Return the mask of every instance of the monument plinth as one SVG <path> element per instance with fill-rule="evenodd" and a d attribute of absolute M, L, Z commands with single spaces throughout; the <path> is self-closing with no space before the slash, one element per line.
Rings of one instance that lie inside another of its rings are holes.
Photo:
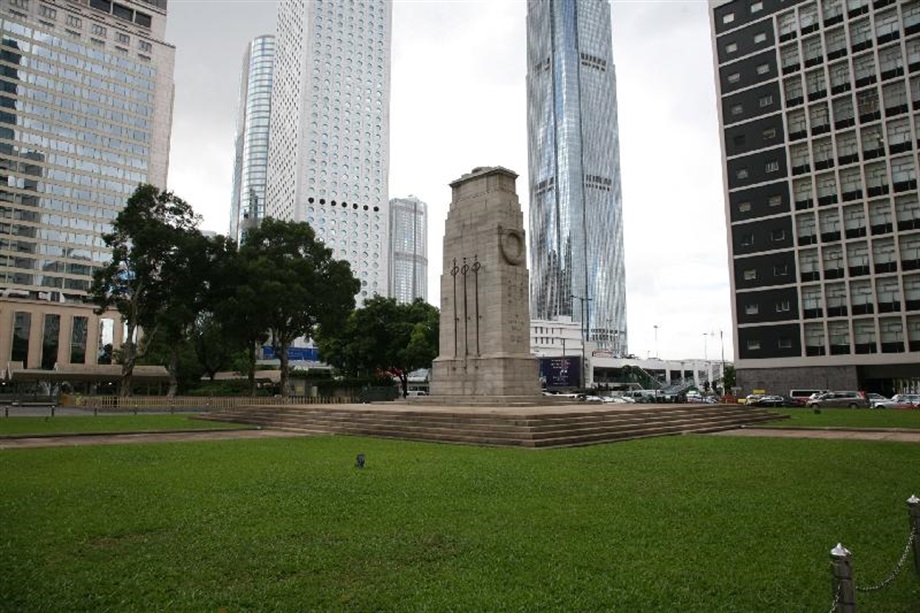
<path fill-rule="evenodd" d="M 501 167 L 477 168 L 451 184 L 452 198 L 444 235 L 440 301 L 440 356 L 434 360 L 431 386 L 432 396 L 450 400 L 536 400 L 540 398 L 539 364 L 530 352 L 529 281 L 522 210 L 515 190 L 516 173 Z"/>

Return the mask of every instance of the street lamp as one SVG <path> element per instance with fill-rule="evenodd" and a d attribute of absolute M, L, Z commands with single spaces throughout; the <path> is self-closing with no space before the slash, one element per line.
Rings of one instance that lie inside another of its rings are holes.
<path fill-rule="evenodd" d="M 660 325 L 657 324 L 653 325 L 654 331 L 654 345 L 656 357 L 657 358 L 659 357 L 658 350 L 658 341 L 657 343 L 658 336 L 657 334 L 659 326 Z"/>
<path fill-rule="evenodd" d="M 592 299 L 588 297 L 584 297 L 571 294 L 570 298 L 580 300 L 581 304 L 581 316 L 583 323 L 581 330 L 582 332 L 582 357 L 581 380 L 581 387 L 584 388 L 586 379 L 585 376 L 585 372 L 587 363 L 586 358 L 585 347 L 590 334 L 590 326 L 588 318 L 589 316 L 586 312 L 586 302 L 590 302 Z"/>

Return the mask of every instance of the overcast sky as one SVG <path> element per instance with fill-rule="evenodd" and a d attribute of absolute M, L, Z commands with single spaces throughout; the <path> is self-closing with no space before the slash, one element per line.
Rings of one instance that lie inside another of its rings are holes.
<path fill-rule="evenodd" d="M 612 1 L 614 61 L 616 65 L 626 262 L 629 351 L 642 357 L 719 359 L 721 329 L 726 360 L 732 357 L 731 313 L 718 128 L 708 14 L 705 0 L 671 1 Z M 527 217 L 526 58 L 526 0 L 394 0 L 390 140 L 390 197 L 419 196 L 429 207 L 429 301 L 438 304 L 444 224 L 450 199 L 449 183 L 477 166 L 502 165 L 518 173 L 517 192 Z M 169 0 L 167 41 L 176 46 L 175 97 L 168 187 L 190 203 L 203 218 L 203 229 L 228 233 L 235 122 L 242 57 L 249 39 L 274 31 L 274 0 Z"/>

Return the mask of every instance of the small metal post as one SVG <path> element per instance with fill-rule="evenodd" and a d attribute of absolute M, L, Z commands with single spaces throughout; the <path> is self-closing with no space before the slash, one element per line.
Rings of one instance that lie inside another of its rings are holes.
<path fill-rule="evenodd" d="M 836 613 L 856 613 L 855 586 L 852 573 L 851 554 L 841 543 L 830 551 L 832 566 L 832 595 L 834 599 L 835 606 L 833 610 Z"/>
<path fill-rule="evenodd" d="M 907 501 L 912 539 L 912 545 L 915 570 L 918 575 L 920 575 L 920 498 L 913 494 Z"/>
<path fill-rule="evenodd" d="M 55 406 L 56 405 L 52 404 L 50 409 L 50 413 L 51 417 L 54 417 L 55 415 Z"/>

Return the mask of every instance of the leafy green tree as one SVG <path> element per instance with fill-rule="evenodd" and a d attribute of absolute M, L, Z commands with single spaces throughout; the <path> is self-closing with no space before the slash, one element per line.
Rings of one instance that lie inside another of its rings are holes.
<path fill-rule="evenodd" d="M 736 385 L 736 372 L 734 366 L 731 364 L 725 364 L 724 369 L 722 385 L 723 389 L 723 393 L 727 394 L 731 392 Z"/>
<path fill-rule="evenodd" d="M 133 370 L 137 360 L 146 353 L 147 347 L 157 334 L 160 314 L 173 302 L 173 283 L 181 274 L 187 255 L 183 248 L 190 236 L 197 234 L 198 219 L 188 204 L 170 192 L 145 184 L 138 187 L 114 220 L 112 232 L 103 235 L 103 240 L 112 253 L 111 261 L 95 271 L 89 299 L 96 306 L 95 313 L 100 314 L 110 309 L 116 309 L 127 328 L 127 336 L 120 350 L 122 369 L 120 392 L 122 396 L 131 396 Z"/>
<path fill-rule="evenodd" d="M 347 261 L 333 259 L 332 251 L 316 240 L 312 228 L 306 223 L 281 221 L 266 217 L 258 227 L 247 232 L 245 242 L 239 247 L 240 269 L 244 272 L 252 301 L 251 305 L 258 305 L 260 321 L 266 322 L 272 346 L 281 363 L 281 395 L 286 398 L 289 394 L 288 348 L 295 339 L 304 336 L 313 337 L 318 325 L 330 329 L 343 325 L 355 305 L 355 295 L 360 289 L 360 283 L 354 276 Z M 236 302 L 242 307 L 242 299 Z"/>
<path fill-rule="evenodd" d="M 213 311 L 203 311 L 197 317 L 191 330 L 190 339 L 197 359 L 202 371 L 210 380 L 214 381 L 216 373 L 229 367 L 232 363 L 235 347 L 229 332 L 217 317 Z"/>
<path fill-rule="evenodd" d="M 421 368 L 430 367 L 438 352 L 439 310 L 420 299 L 408 304 L 400 304 L 395 299 L 375 296 L 352 314 L 344 326 L 333 328 L 322 327 L 318 336 L 320 354 L 323 360 L 351 376 L 368 376 L 383 372 L 399 378 L 403 395 L 407 393 L 409 372 Z"/>

